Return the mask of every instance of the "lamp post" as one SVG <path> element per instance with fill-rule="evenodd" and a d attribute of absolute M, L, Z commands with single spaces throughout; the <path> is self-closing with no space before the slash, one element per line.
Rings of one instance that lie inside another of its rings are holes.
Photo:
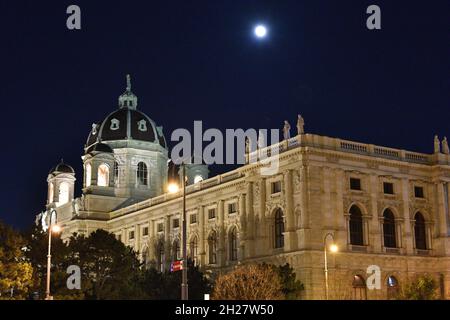
<path fill-rule="evenodd" d="M 186 183 L 185 164 L 183 163 L 181 164 L 182 170 L 182 177 L 183 199 L 183 206 L 182 229 L 183 254 L 182 267 L 182 273 L 181 296 L 181 300 L 188 300 L 188 286 L 187 271 L 188 267 L 187 262 L 187 232 L 186 209 Z"/>
<path fill-rule="evenodd" d="M 182 272 L 181 295 L 181 300 L 188 300 L 188 280 L 187 273 L 188 269 L 187 260 L 187 236 L 186 201 L 186 177 L 185 166 L 184 161 L 182 164 L 181 162 L 182 180 L 182 240 Z M 169 193 L 176 193 L 179 191 L 179 187 L 176 184 L 172 183 L 168 186 Z"/>
<path fill-rule="evenodd" d="M 51 222 L 50 221 L 50 225 L 48 229 L 49 238 L 48 239 L 48 244 L 47 265 L 47 269 L 46 290 L 46 296 L 45 300 L 52 300 L 52 298 L 50 295 L 50 282 L 51 262 L 51 244 L 52 232 L 56 233 L 60 232 L 61 228 L 57 225 Z"/>
<path fill-rule="evenodd" d="M 330 252 L 335 253 L 339 250 L 337 246 L 334 242 L 334 238 L 333 233 L 327 233 L 324 238 L 324 262 L 325 282 L 325 292 L 326 300 L 330 299 L 329 298 L 329 294 L 328 277 L 328 270 L 327 251 L 327 237 L 331 237 L 333 242 L 330 247 Z"/>

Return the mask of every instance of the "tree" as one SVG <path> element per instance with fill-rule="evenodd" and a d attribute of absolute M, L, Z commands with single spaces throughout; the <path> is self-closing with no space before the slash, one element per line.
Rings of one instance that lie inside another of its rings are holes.
<path fill-rule="evenodd" d="M 300 294 L 305 289 L 303 283 L 296 279 L 296 275 L 293 268 L 287 263 L 287 264 L 280 266 L 272 266 L 277 273 L 280 279 L 282 290 L 286 300 L 296 300 L 300 298 Z"/>
<path fill-rule="evenodd" d="M 24 249 L 25 245 L 25 239 L 17 232 L 0 221 L 0 299 L 21 299 L 25 298 L 32 283 L 32 276 L 33 270 L 31 264 L 26 261 Z"/>
<path fill-rule="evenodd" d="M 173 272 L 166 272 L 162 273 L 153 268 L 144 271 L 144 281 L 142 285 L 144 289 L 146 296 L 151 299 L 158 300 L 179 300 L 181 296 L 181 287 L 182 273 L 181 271 Z M 188 260 L 188 292 L 190 300 L 202 300 L 205 293 L 209 293 L 211 289 L 211 284 L 207 278 L 191 260 Z"/>
<path fill-rule="evenodd" d="M 405 286 L 401 291 L 398 297 L 399 300 L 433 300 L 438 299 L 437 289 L 438 287 L 437 282 L 430 275 L 427 274 L 420 276 L 415 279 L 407 284 Z"/>
<path fill-rule="evenodd" d="M 276 271 L 271 267 L 267 265 L 257 265 L 253 264 L 249 265 L 240 266 L 227 274 L 219 275 L 215 282 L 212 295 L 212 299 L 217 300 L 279 300 L 284 298 L 280 277 Z"/>
<path fill-rule="evenodd" d="M 35 225 L 26 234 L 27 241 L 26 252 L 27 261 L 33 266 L 33 282 L 30 290 L 36 298 L 45 298 L 47 271 L 48 237 L 48 232 L 44 232 L 39 226 Z M 66 289 L 66 284 L 65 279 L 67 278 L 66 269 L 67 262 L 66 258 L 69 252 L 67 245 L 61 239 L 59 234 L 52 234 L 51 261 L 51 291 L 52 295 Z M 58 295 L 54 298 L 60 298 Z M 76 293 L 72 292 L 68 295 Z"/>
<path fill-rule="evenodd" d="M 143 298 L 142 290 L 139 285 L 141 282 L 141 264 L 136 254 L 132 248 L 126 246 L 112 234 L 100 229 L 86 237 L 82 235 L 75 235 L 70 238 L 68 247 L 70 252 L 67 258 L 67 265 L 77 265 L 81 268 L 82 285 L 82 289 L 85 299 L 100 300 L 131 299 L 139 299 Z"/>

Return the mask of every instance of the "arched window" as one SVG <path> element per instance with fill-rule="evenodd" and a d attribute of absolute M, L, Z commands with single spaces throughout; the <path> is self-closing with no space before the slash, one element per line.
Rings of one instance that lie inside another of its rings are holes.
<path fill-rule="evenodd" d="M 208 256 L 209 264 L 216 264 L 217 262 L 217 233 L 214 231 L 212 231 L 209 236 L 208 239 Z"/>
<path fill-rule="evenodd" d="M 137 172 L 137 180 L 139 185 L 148 185 L 148 173 L 147 166 L 144 162 L 140 162 L 138 163 Z"/>
<path fill-rule="evenodd" d="M 235 227 L 234 227 L 230 230 L 229 235 L 229 260 L 232 261 L 236 261 L 238 258 L 238 254 L 237 235 L 237 231 Z"/>
<path fill-rule="evenodd" d="M 364 278 L 360 275 L 354 275 L 352 284 L 353 290 L 353 298 L 356 300 L 365 300 L 367 299 L 366 292 L 366 283 Z"/>
<path fill-rule="evenodd" d="M 417 249 L 425 250 L 427 249 L 426 238 L 426 229 L 425 220 L 423 216 L 419 211 L 415 215 L 414 231 L 415 237 L 415 244 Z"/>
<path fill-rule="evenodd" d="M 101 164 L 98 168 L 97 186 L 108 187 L 109 185 L 109 168 L 106 164 Z"/>
<path fill-rule="evenodd" d="M 59 186 L 59 191 L 58 204 L 61 205 L 65 204 L 69 202 L 69 184 L 66 182 L 62 182 Z"/>
<path fill-rule="evenodd" d="M 283 248 L 284 246 L 284 227 L 283 212 L 281 209 L 277 209 L 276 213 L 275 214 L 275 220 L 274 229 L 275 227 L 274 238 L 275 242 L 274 244 L 275 248 Z"/>
<path fill-rule="evenodd" d="M 119 181 L 119 165 L 117 161 L 115 161 L 114 164 L 114 179 L 116 185 Z"/>
<path fill-rule="evenodd" d="M 396 238 L 396 232 L 395 219 L 394 215 L 391 210 L 387 209 L 384 211 L 383 218 L 383 228 L 384 246 L 388 248 L 395 248 L 397 247 Z"/>
<path fill-rule="evenodd" d="M 173 261 L 180 260 L 181 258 L 180 245 L 179 240 L 175 240 L 173 243 L 173 252 L 172 259 Z"/>
<path fill-rule="evenodd" d="M 164 243 L 161 241 L 160 241 L 157 246 L 157 262 L 158 268 L 160 272 L 164 272 L 165 251 L 164 247 Z"/>
<path fill-rule="evenodd" d="M 50 183 L 49 186 L 49 190 L 48 201 L 49 203 L 53 203 L 54 199 L 54 187 L 53 183 Z"/>
<path fill-rule="evenodd" d="M 85 167 L 85 186 L 88 187 L 91 185 L 92 169 L 91 164 L 87 163 Z"/>
<path fill-rule="evenodd" d="M 363 221 L 361 211 L 356 205 L 353 205 L 350 210 L 349 228 L 350 232 L 350 243 L 353 245 L 364 245 L 363 234 Z"/>
<path fill-rule="evenodd" d="M 190 257 L 194 263 L 194 265 L 197 265 L 197 260 L 198 248 L 198 244 L 197 237 L 195 236 L 191 239 L 189 249 L 190 247 Z"/>
<path fill-rule="evenodd" d="M 397 279 L 393 276 L 389 276 L 387 279 L 387 284 L 386 282 L 387 288 L 387 295 L 388 299 L 393 299 L 397 297 L 399 292 L 399 285 Z"/>

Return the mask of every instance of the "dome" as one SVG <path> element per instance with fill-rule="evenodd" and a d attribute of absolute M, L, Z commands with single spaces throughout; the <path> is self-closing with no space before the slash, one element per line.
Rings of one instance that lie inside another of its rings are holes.
<path fill-rule="evenodd" d="M 138 98 L 131 92 L 131 83 L 129 75 L 127 75 L 127 86 L 126 90 L 119 98 L 119 109 L 111 113 L 99 124 L 93 124 L 92 129 L 88 137 L 86 145 L 86 151 L 94 144 L 108 141 L 127 140 L 135 140 L 156 143 L 166 149 L 166 142 L 162 132 L 162 127 L 157 127 L 154 121 L 141 111 L 136 110 Z"/>
<path fill-rule="evenodd" d="M 62 158 L 61 161 L 61 162 L 53 168 L 52 169 L 50 172 L 50 174 L 55 173 L 69 173 L 74 174 L 75 172 L 73 168 L 69 165 L 65 163 L 64 162 Z"/>
<path fill-rule="evenodd" d="M 95 144 L 90 146 L 86 151 L 86 154 L 93 152 L 100 152 L 109 153 L 113 153 L 113 149 L 109 146 L 107 144 L 101 143 L 95 143 Z"/>

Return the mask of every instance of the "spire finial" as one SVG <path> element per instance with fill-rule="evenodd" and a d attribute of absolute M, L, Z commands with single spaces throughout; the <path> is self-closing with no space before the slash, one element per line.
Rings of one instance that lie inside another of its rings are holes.
<path fill-rule="evenodd" d="M 128 74 L 126 75 L 127 81 L 127 85 L 126 89 L 129 93 L 131 90 L 131 79 L 130 74 Z"/>

